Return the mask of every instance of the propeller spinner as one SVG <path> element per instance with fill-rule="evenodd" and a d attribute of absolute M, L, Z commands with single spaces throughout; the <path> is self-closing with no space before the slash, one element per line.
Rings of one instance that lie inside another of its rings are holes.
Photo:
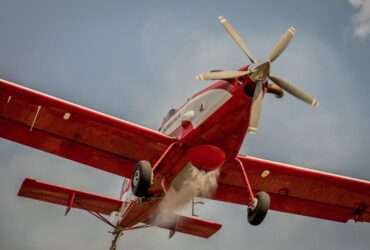
<path fill-rule="evenodd" d="M 196 78 L 199 80 L 217 80 L 232 79 L 248 75 L 250 79 L 256 83 L 253 99 L 253 103 L 250 120 L 249 132 L 254 132 L 257 130 L 262 110 L 263 90 L 263 84 L 268 79 L 285 91 L 299 99 L 315 107 L 319 107 L 319 102 L 312 96 L 286 80 L 276 76 L 270 75 L 270 66 L 282 53 L 286 48 L 296 32 L 294 27 L 289 27 L 287 31 L 283 34 L 275 45 L 266 61 L 259 63 L 252 54 L 245 42 L 233 26 L 229 23 L 225 17 L 221 16 L 218 19 L 228 33 L 234 41 L 249 59 L 252 64 L 246 71 L 224 71 L 210 72 L 199 74 Z"/>

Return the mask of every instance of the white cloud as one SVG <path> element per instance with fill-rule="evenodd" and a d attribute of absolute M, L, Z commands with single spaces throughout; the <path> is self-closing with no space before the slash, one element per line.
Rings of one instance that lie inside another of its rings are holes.
<path fill-rule="evenodd" d="M 357 11 L 352 20 L 354 27 L 354 34 L 355 36 L 360 38 L 364 38 L 370 35 L 370 0 L 349 0 L 350 3 Z"/>

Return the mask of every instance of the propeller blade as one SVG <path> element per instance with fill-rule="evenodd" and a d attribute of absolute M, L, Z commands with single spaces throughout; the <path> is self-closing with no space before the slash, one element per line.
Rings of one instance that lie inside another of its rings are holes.
<path fill-rule="evenodd" d="M 289 82 L 285 80 L 275 76 L 270 75 L 269 79 L 284 90 L 301 100 L 315 107 L 318 107 L 319 105 L 319 101 L 317 100 L 312 96 L 306 93 L 302 90 L 295 86 Z"/>
<path fill-rule="evenodd" d="M 267 87 L 267 91 L 265 92 L 273 94 L 278 98 L 282 98 L 284 96 L 284 92 L 283 89 L 274 83 L 269 83 Z"/>
<path fill-rule="evenodd" d="M 199 80 L 216 80 L 231 79 L 236 78 L 247 75 L 250 72 L 248 71 L 219 71 L 215 72 L 209 72 L 200 74 L 196 76 L 196 79 Z"/>
<path fill-rule="evenodd" d="M 242 50 L 246 55 L 252 63 L 256 63 L 257 61 L 252 54 L 250 50 L 242 38 L 235 29 L 227 20 L 225 17 L 221 16 L 218 17 L 218 18 L 220 22 L 224 27 L 234 41 Z"/>
<path fill-rule="evenodd" d="M 248 131 L 250 133 L 256 133 L 256 132 L 258 128 L 261 115 L 262 111 L 263 97 L 263 86 L 262 81 L 258 81 L 260 82 L 257 82 L 256 87 L 253 98 L 252 108 L 251 111 L 249 124 Z"/>
<path fill-rule="evenodd" d="M 272 62 L 283 52 L 288 45 L 290 41 L 293 37 L 295 33 L 295 29 L 292 25 L 280 38 L 273 49 L 269 57 L 269 61 Z"/>

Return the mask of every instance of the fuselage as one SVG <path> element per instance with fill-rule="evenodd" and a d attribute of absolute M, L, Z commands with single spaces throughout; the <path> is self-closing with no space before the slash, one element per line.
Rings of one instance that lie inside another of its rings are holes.
<path fill-rule="evenodd" d="M 237 80 L 229 81 L 218 81 L 196 94 L 164 121 L 160 129 L 161 132 L 179 139 L 189 146 L 204 144 L 214 145 L 222 149 L 225 153 L 227 158 L 234 158 L 238 152 L 245 137 L 249 126 L 249 121 L 253 92 L 255 84 L 246 76 Z"/>
<path fill-rule="evenodd" d="M 197 93 L 182 106 L 175 111 L 171 111 L 170 116 L 165 119 L 160 129 L 161 132 L 177 138 L 180 143 L 169 152 L 158 167 L 154 171 L 154 182 L 151 188 L 152 195 L 163 196 L 163 190 L 167 190 L 181 186 L 190 167 L 194 167 L 192 161 L 189 157 L 189 153 L 194 149 L 211 147 L 212 149 L 217 148 L 224 154 L 224 162 L 232 162 L 239 152 L 241 146 L 248 130 L 253 93 L 255 85 L 247 76 L 233 81 L 217 81 L 205 89 Z M 133 205 L 139 215 L 133 220 L 122 220 L 122 226 L 131 226 L 139 222 L 145 218 L 149 218 L 156 211 L 158 203 L 156 203 L 144 208 L 139 211 L 137 207 Z M 216 156 L 211 152 L 202 152 L 201 157 L 207 159 L 213 160 Z M 200 169 L 204 169 L 204 166 L 194 166 Z M 216 166 L 220 168 L 227 167 L 223 165 Z"/>
<path fill-rule="evenodd" d="M 211 161 L 215 158 L 221 159 L 220 152 L 214 150 L 215 146 L 224 156 L 224 160 L 214 167 L 221 168 L 226 167 L 222 162 L 229 162 L 235 159 L 246 136 L 249 127 L 250 113 L 252 106 L 255 83 L 247 76 L 227 81 L 218 81 L 201 91 L 192 96 L 187 102 L 175 111 L 171 110 L 171 115 L 164 120 L 160 129 L 161 132 L 177 138 L 181 143 L 173 152 L 168 155 L 161 165 L 160 178 L 164 176 L 168 184 L 178 175 L 191 160 L 192 156 L 189 152 L 193 153 L 195 150 L 195 155 L 201 155 L 201 159 L 194 159 L 205 162 L 204 165 L 207 165 L 207 160 Z M 201 165 L 196 167 L 210 171 L 210 167 L 205 167 Z M 201 152 L 193 149 L 201 145 Z M 204 146 L 210 146 L 210 151 L 204 150 Z M 247 70 L 248 66 L 242 68 L 242 70 Z"/>

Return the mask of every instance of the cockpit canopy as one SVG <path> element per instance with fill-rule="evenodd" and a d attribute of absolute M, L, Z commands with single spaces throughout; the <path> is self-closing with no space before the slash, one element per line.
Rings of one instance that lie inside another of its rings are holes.
<path fill-rule="evenodd" d="M 175 108 L 171 108 L 168 112 L 166 116 L 164 117 L 159 130 L 161 130 L 162 129 L 164 124 L 175 114 L 177 110 Z"/>

